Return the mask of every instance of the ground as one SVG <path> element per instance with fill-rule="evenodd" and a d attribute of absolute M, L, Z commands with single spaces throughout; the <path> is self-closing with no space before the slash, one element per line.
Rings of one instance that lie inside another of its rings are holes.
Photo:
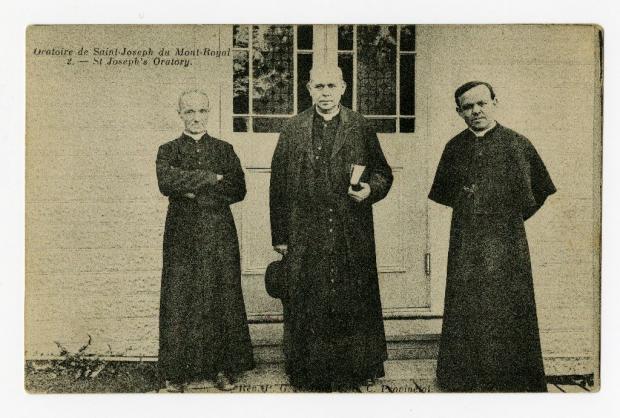
<path fill-rule="evenodd" d="M 29 361 L 25 371 L 25 388 L 29 393 L 141 393 L 166 392 L 159 389 L 155 362 L 106 362 L 94 378 L 82 376 L 92 374 L 89 367 L 78 364 L 59 366 L 58 362 Z M 362 393 L 409 393 L 432 392 L 438 391 L 435 380 L 435 360 L 421 359 L 419 360 L 390 360 L 385 363 L 386 376 L 371 385 L 359 388 Z M 289 385 L 282 363 L 258 364 L 256 369 L 245 373 L 236 383 L 234 393 L 288 393 L 296 391 Z M 548 376 L 548 392 L 588 392 L 590 388 L 588 376 Z M 216 393 L 220 391 L 211 384 L 189 386 L 185 392 L 198 393 Z"/>

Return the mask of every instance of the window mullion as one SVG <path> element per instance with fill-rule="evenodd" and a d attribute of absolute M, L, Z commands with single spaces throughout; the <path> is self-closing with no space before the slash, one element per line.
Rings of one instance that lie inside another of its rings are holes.
<path fill-rule="evenodd" d="M 353 47 L 352 80 L 352 110 L 357 111 L 358 108 L 357 103 L 357 43 L 357 25 L 353 25 Z"/>
<path fill-rule="evenodd" d="M 248 132 L 253 132 L 253 113 L 254 115 L 253 106 L 253 81 L 254 77 L 253 72 L 253 52 L 254 30 L 254 26 L 251 24 L 249 28 L 248 45 L 249 50 L 248 55 L 248 66 L 249 70 L 248 85 L 248 104 L 249 108 L 248 111 L 249 115 L 248 120 Z"/>
<path fill-rule="evenodd" d="M 298 113 L 298 57 L 297 41 L 298 35 L 297 31 L 298 31 L 297 25 L 293 25 L 293 71 L 292 75 L 293 79 L 293 114 Z"/>
<path fill-rule="evenodd" d="M 401 95 L 400 86 L 400 76 L 401 78 L 400 69 L 400 49 L 401 26 L 397 24 L 396 29 L 396 76 L 395 93 L 394 97 L 396 101 L 396 132 L 400 132 L 400 93 Z"/>

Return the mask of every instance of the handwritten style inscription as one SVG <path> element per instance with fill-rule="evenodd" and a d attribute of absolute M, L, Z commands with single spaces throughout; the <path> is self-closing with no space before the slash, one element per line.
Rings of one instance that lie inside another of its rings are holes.
<path fill-rule="evenodd" d="M 193 59 L 199 57 L 215 58 L 230 57 L 231 53 L 230 48 L 222 50 L 205 47 L 201 48 L 187 48 L 183 47 L 171 48 L 132 48 L 124 46 L 120 47 L 100 47 L 86 48 L 82 47 L 75 49 L 61 47 L 43 48 L 35 47 L 32 52 L 35 57 L 55 57 L 62 58 L 65 65 L 93 65 L 105 67 L 139 67 L 144 66 L 167 67 L 178 67 L 187 68 L 193 64 Z"/>

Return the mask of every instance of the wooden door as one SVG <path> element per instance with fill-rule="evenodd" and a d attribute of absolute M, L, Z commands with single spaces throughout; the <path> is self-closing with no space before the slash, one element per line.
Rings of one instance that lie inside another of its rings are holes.
<path fill-rule="evenodd" d="M 428 249 L 427 205 L 428 171 L 424 136 L 418 121 L 423 113 L 423 106 L 416 106 L 416 65 L 415 30 L 414 26 L 346 26 L 243 25 L 232 27 L 220 27 L 221 49 L 232 47 L 231 57 L 221 60 L 221 136 L 233 144 L 245 170 L 248 194 L 244 202 L 234 207 L 241 246 L 243 285 L 249 319 L 254 322 L 277 322 L 281 320 L 281 306 L 279 301 L 269 297 L 264 288 L 264 271 L 269 262 L 279 257 L 271 248 L 268 196 L 271 158 L 282 122 L 312 105 L 305 87 L 312 62 L 337 62 L 342 68 L 348 85 L 343 101 L 345 105 L 366 115 L 376 127 L 385 154 L 394 171 L 395 181 L 388 197 L 374 206 L 378 266 L 384 314 L 386 318 L 414 317 L 431 313 L 430 280 L 426 264 Z"/>

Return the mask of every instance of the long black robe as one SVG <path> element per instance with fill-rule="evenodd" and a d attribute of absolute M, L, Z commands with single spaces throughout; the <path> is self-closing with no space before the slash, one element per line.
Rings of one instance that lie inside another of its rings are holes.
<path fill-rule="evenodd" d="M 281 134 L 273 157 L 270 190 L 272 245 L 287 244 L 288 296 L 284 302 L 286 370 L 293 384 L 307 389 L 328 390 L 335 385 L 356 385 L 368 378 L 384 375 L 383 362 L 387 356 L 376 263 L 372 205 L 387 195 L 393 179 L 391 170 L 385 159 L 376 135 L 361 115 L 342 106 L 338 122 L 327 129 L 325 138 L 317 138 L 317 121 L 314 110 L 310 109 L 291 119 Z M 354 202 L 347 194 L 351 164 L 367 165 L 366 174 L 362 181 L 370 183 L 371 195 L 361 203 Z"/>
<path fill-rule="evenodd" d="M 170 198 L 164 234 L 159 332 L 160 331 L 159 367 L 163 378 L 175 382 L 186 382 L 193 379 L 212 378 L 214 373 L 222 371 L 234 374 L 254 367 L 252 349 L 241 286 L 239 246 L 235 224 L 229 205 L 242 200 L 246 193 L 245 179 L 239 160 L 230 144 L 205 135 L 197 142 L 186 134 L 161 146 L 157 154 L 156 168 L 159 187 L 162 194 Z M 189 191 L 197 196 L 193 199 L 182 196 Z M 223 179 L 218 181 L 215 173 L 223 175 Z"/>
<path fill-rule="evenodd" d="M 528 245 L 523 221 L 533 215 L 556 190 L 542 161 L 531 143 L 523 136 L 498 124 L 480 139 L 467 129 L 448 142 L 442 155 L 429 196 L 434 201 L 453 208 L 448 262 L 444 318 L 437 367 L 437 377 L 440 388 L 447 391 L 503 391 L 507 392 L 546 391 Z"/>

